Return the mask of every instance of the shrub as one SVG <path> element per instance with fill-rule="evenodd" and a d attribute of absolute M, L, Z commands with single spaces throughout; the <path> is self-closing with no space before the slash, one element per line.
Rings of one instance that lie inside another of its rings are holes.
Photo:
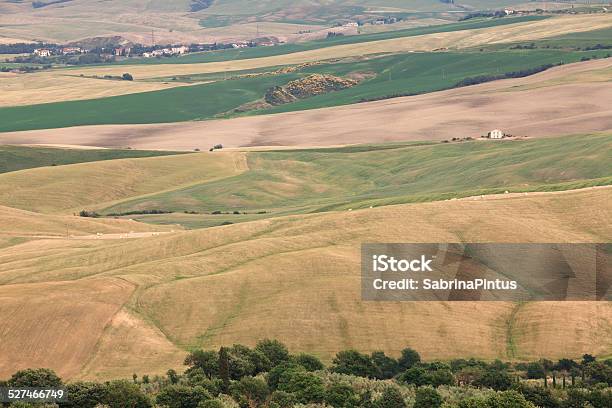
<path fill-rule="evenodd" d="M 271 394 L 269 406 L 271 408 L 291 408 L 298 402 L 293 394 L 282 391 L 275 391 Z"/>
<path fill-rule="evenodd" d="M 122 75 L 122 79 L 125 80 L 129 81 L 133 81 L 134 78 L 133 77 L 130 73 L 125 73 Z"/>
<path fill-rule="evenodd" d="M 480 377 L 475 380 L 473 384 L 478 387 L 484 387 L 491 388 L 498 391 L 504 391 L 510 389 L 513 384 L 513 380 L 508 373 L 504 371 L 488 369 L 483 372 Z"/>
<path fill-rule="evenodd" d="M 359 399 L 352 387 L 348 385 L 344 384 L 333 384 L 327 389 L 325 397 L 325 402 L 335 408 L 354 408 L 359 406 Z"/>
<path fill-rule="evenodd" d="M 325 396 L 325 391 L 322 379 L 311 373 L 301 370 L 287 370 L 280 377 L 278 385 L 278 390 L 294 394 L 298 402 L 303 403 L 322 402 Z"/>
<path fill-rule="evenodd" d="M 79 213 L 79 217 L 99 218 L 100 216 L 97 212 L 85 210 L 81 210 Z"/>
<path fill-rule="evenodd" d="M 553 395 L 550 389 L 541 387 L 533 386 L 528 385 L 523 383 L 517 383 L 514 388 L 518 392 L 525 397 L 525 399 L 529 401 L 535 405 L 542 408 L 556 408 L 560 407 L 560 403 Z"/>
<path fill-rule="evenodd" d="M 198 404 L 197 408 L 223 408 L 227 407 L 219 400 L 215 399 L 211 399 L 209 400 L 203 401 Z"/>
<path fill-rule="evenodd" d="M 437 408 L 441 407 L 443 401 L 441 395 L 434 389 L 429 387 L 417 388 L 415 399 L 414 408 Z"/>
<path fill-rule="evenodd" d="M 316 357 L 305 353 L 300 353 L 292 359 L 299 365 L 303 367 L 308 371 L 313 371 L 322 370 L 324 367 L 323 363 Z"/>
<path fill-rule="evenodd" d="M 106 393 L 106 389 L 104 385 L 96 383 L 82 382 L 77 382 L 66 385 L 67 401 L 62 403 L 62 408 L 95 408 L 98 404 L 104 400 Z"/>
<path fill-rule="evenodd" d="M 110 408 L 152 408 L 153 406 L 149 399 L 141 390 L 138 386 L 130 382 L 122 380 L 118 380 L 107 383 L 103 403 Z"/>
<path fill-rule="evenodd" d="M 198 408 L 198 405 L 202 402 L 212 398 L 210 394 L 201 386 L 190 387 L 181 385 L 170 385 L 161 390 L 156 399 L 157 404 L 165 406 L 169 408 Z"/>
<path fill-rule="evenodd" d="M 333 364 L 330 371 L 342 374 L 346 374 L 364 377 L 374 378 L 379 376 L 377 368 L 373 363 L 369 355 L 362 354 L 355 350 L 346 350 L 338 353 L 332 362 Z"/>
<path fill-rule="evenodd" d="M 421 367 L 412 367 L 406 371 L 398 377 L 398 381 L 407 384 L 412 384 L 418 386 L 422 386 L 427 385 L 431 383 L 431 377 L 428 371 Z"/>
<path fill-rule="evenodd" d="M 405 408 L 406 404 L 400 392 L 397 388 L 393 387 L 388 387 L 384 389 L 384 390 L 380 398 L 375 402 L 375 408 Z"/>
<path fill-rule="evenodd" d="M 536 406 L 530 402 L 526 400 L 524 396 L 515 391 L 505 391 L 493 395 L 487 398 L 486 402 L 488 408 L 536 408 Z"/>
<path fill-rule="evenodd" d="M 269 394 L 269 390 L 268 386 L 264 380 L 260 378 L 248 377 L 244 377 L 232 386 L 232 393 L 236 400 L 246 403 L 247 406 L 260 406 L 266 401 Z"/>

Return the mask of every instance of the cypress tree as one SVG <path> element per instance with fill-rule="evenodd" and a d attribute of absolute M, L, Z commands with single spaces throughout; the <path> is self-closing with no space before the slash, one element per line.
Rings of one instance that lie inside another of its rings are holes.
<path fill-rule="evenodd" d="M 219 376 L 222 381 L 222 392 L 226 394 L 229 392 L 230 377 L 229 366 L 229 357 L 227 351 L 225 347 L 221 347 L 219 351 Z"/>

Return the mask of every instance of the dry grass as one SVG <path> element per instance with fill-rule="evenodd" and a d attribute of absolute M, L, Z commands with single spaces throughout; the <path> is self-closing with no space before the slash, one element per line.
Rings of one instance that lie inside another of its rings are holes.
<path fill-rule="evenodd" d="M 131 197 L 136 197 L 202 182 L 236 175 L 245 169 L 246 163 L 242 153 L 229 153 L 217 152 L 213 154 L 205 152 L 188 155 L 169 156 L 139 159 L 126 159 L 52 167 L 39 168 L 7 173 L 0 175 L 0 203 L 7 206 L 45 213 L 71 213 L 86 209 L 90 210 L 106 206 L 113 202 Z"/>
<path fill-rule="evenodd" d="M 160 226 L 154 226 L 126 220 L 84 218 L 80 217 L 47 215 L 0 206 L 0 223 L 3 227 L 0 231 L 0 237 L 62 237 L 87 235 L 100 233 L 105 234 L 111 234 L 135 232 L 160 231 L 168 229 Z"/>
<path fill-rule="evenodd" d="M 68 71 L 48 71 L 46 72 L 26 74 L 4 73 L 0 75 L 0 91 L 2 95 L 0 106 L 14 106 L 46 103 L 67 100 L 77 100 L 97 98 L 165 89 L 177 86 L 177 83 L 165 84 L 161 82 L 150 82 L 107 80 L 74 76 Z"/>
<path fill-rule="evenodd" d="M 172 366 L 178 368 L 185 348 L 193 346 L 216 347 L 237 342 L 252 344 L 264 337 L 275 337 L 287 343 L 292 351 L 309 351 L 327 360 L 338 350 L 353 347 L 366 352 L 379 348 L 396 355 L 405 346 L 415 347 L 426 358 L 476 357 L 485 358 L 509 358 L 509 340 L 515 345 L 515 357 L 576 357 L 584 353 L 610 354 L 612 314 L 610 305 L 588 303 L 526 304 L 515 316 L 512 339 L 508 338 L 508 325 L 515 305 L 504 302 L 413 302 L 391 303 L 365 302 L 360 301 L 360 242 L 606 242 L 612 238 L 612 230 L 604 221 L 612 215 L 612 188 L 602 188 L 571 192 L 479 200 L 462 200 L 280 218 L 128 241 L 37 240 L 0 249 L 0 275 L 3 317 L 15 311 L 21 321 L 42 323 L 23 326 L 9 321 L 9 330 L 0 334 L 3 345 L 10 334 L 9 350 L 15 349 L 23 335 L 27 346 L 0 367 L 0 376 L 20 367 L 36 365 L 50 366 L 63 374 L 80 378 L 129 376 L 132 371 L 154 374 Z M 79 351 L 69 360 L 61 351 L 68 347 L 64 333 L 47 328 L 69 324 Z M 43 314 L 37 304 L 48 305 L 39 295 L 43 289 L 52 295 L 55 314 Z M 90 289 L 96 293 L 103 288 L 104 301 L 95 304 L 103 311 L 92 311 L 92 297 L 79 298 Z M 121 312 L 116 314 L 133 286 L 137 287 Z M 91 322 L 90 313 L 99 313 L 99 321 Z M 131 357 L 142 350 L 143 360 Z M 47 287 L 62 288 L 57 294 Z M 95 326 L 103 321 L 107 329 Z"/>
<path fill-rule="evenodd" d="M 0 377 L 4 378 L 19 369 L 53 366 L 61 376 L 71 377 L 79 373 L 85 363 L 96 350 L 96 345 L 106 326 L 120 309 L 134 289 L 133 285 L 117 278 L 108 278 L 66 282 L 55 282 L 25 285 L 0 286 L 0 316 L 2 351 L 0 362 Z"/>
<path fill-rule="evenodd" d="M 496 127 L 515 135 L 546 136 L 573 133 L 578 134 L 612 130 L 612 109 L 608 101 L 612 99 L 612 61 L 607 59 L 566 65 L 530 77 L 500 81 L 469 87 L 416 96 L 323 109 L 222 120 L 165 124 L 92 126 L 8 133 L 0 134 L 0 144 L 40 144 L 51 143 L 112 147 L 129 145 L 141 149 L 192 150 L 195 140 L 204 145 L 222 142 L 226 147 L 255 146 L 325 146 L 347 144 L 413 140 L 438 140 L 469 136 L 477 137 Z"/>

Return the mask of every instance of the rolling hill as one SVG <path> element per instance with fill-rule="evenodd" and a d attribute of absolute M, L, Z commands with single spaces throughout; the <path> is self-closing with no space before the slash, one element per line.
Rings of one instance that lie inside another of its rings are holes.
<path fill-rule="evenodd" d="M 75 145 L 114 147 L 130 146 L 140 149 L 159 149 L 192 151 L 196 148 L 204 149 L 219 142 L 228 147 L 253 146 L 331 146 L 347 144 L 450 139 L 454 137 L 477 137 L 494 128 L 500 128 L 512 134 L 532 137 L 612 131 L 612 115 L 607 101 L 612 97 L 610 82 L 612 76 L 611 59 L 564 65 L 526 78 L 511 79 L 434 93 L 331 108 L 229 119 L 169 124 L 155 124 L 116 126 L 91 126 L 0 134 L 0 144 L 42 144 L 55 143 Z"/>
<path fill-rule="evenodd" d="M 452 12 L 497 8 L 522 2 L 516 0 L 466 1 L 460 6 L 433 0 L 331 0 L 269 0 L 253 2 L 245 0 L 174 0 L 170 1 L 146 0 L 107 1 L 103 0 L 40 0 L 36 1 L 0 0 L 0 38 L 10 38 L 17 40 L 71 41 L 100 36 L 121 36 L 132 41 L 147 42 L 151 41 L 151 31 L 155 30 L 158 41 L 176 42 L 181 41 L 206 41 L 211 42 L 225 38 L 246 38 L 243 24 L 254 21 L 260 22 L 258 29 L 261 35 L 279 35 L 285 38 L 307 28 L 329 26 L 338 21 L 389 15 L 400 15 L 415 19 L 433 16 L 449 20 L 456 19 Z"/>
<path fill-rule="evenodd" d="M 609 302 L 528 303 L 520 306 L 502 302 L 412 302 L 388 303 L 360 301 L 359 246 L 363 240 L 385 242 L 605 242 L 611 239 L 609 225 L 600 221 L 610 217 L 610 188 L 560 193 L 534 193 L 528 196 L 450 201 L 288 217 L 132 240 L 36 240 L 0 248 L 0 312 L 4 329 L 1 339 L 7 358 L 2 360 L 0 375 L 4 376 L 20 367 L 47 366 L 70 378 L 91 378 L 130 377 L 133 372 L 154 374 L 173 366 L 179 369 L 184 352 L 191 347 L 216 347 L 238 342 L 252 345 L 258 338 L 275 337 L 288 344 L 292 351 L 309 351 L 327 360 L 339 349 L 354 348 L 364 351 L 382 349 L 394 355 L 406 345 L 415 348 L 426 358 L 478 357 L 506 359 L 576 357 L 584 353 L 609 354 L 612 309 Z M 68 343 L 63 333 L 73 333 Z"/>

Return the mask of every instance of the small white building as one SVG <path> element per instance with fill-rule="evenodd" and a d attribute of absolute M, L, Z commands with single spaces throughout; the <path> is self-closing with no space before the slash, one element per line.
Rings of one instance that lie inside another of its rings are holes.
<path fill-rule="evenodd" d="M 178 54 L 180 55 L 185 54 L 189 52 L 189 47 L 185 46 L 181 46 L 177 47 L 173 47 L 171 48 L 172 54 Z"/>
<path fill-rule="evenodd" d="M 51 50 L 47 49 L 35 49 L 34 52 L 34 54 L 40 57 L 49 57 L 52 55 Z"/>
<path fill-rule="evenodd" d="M 487 134 L 490 139 L 501 139 L 505 137 L 505 133 L 502 131 L 498 129 L 496 129 L 491 131 Z"/>

